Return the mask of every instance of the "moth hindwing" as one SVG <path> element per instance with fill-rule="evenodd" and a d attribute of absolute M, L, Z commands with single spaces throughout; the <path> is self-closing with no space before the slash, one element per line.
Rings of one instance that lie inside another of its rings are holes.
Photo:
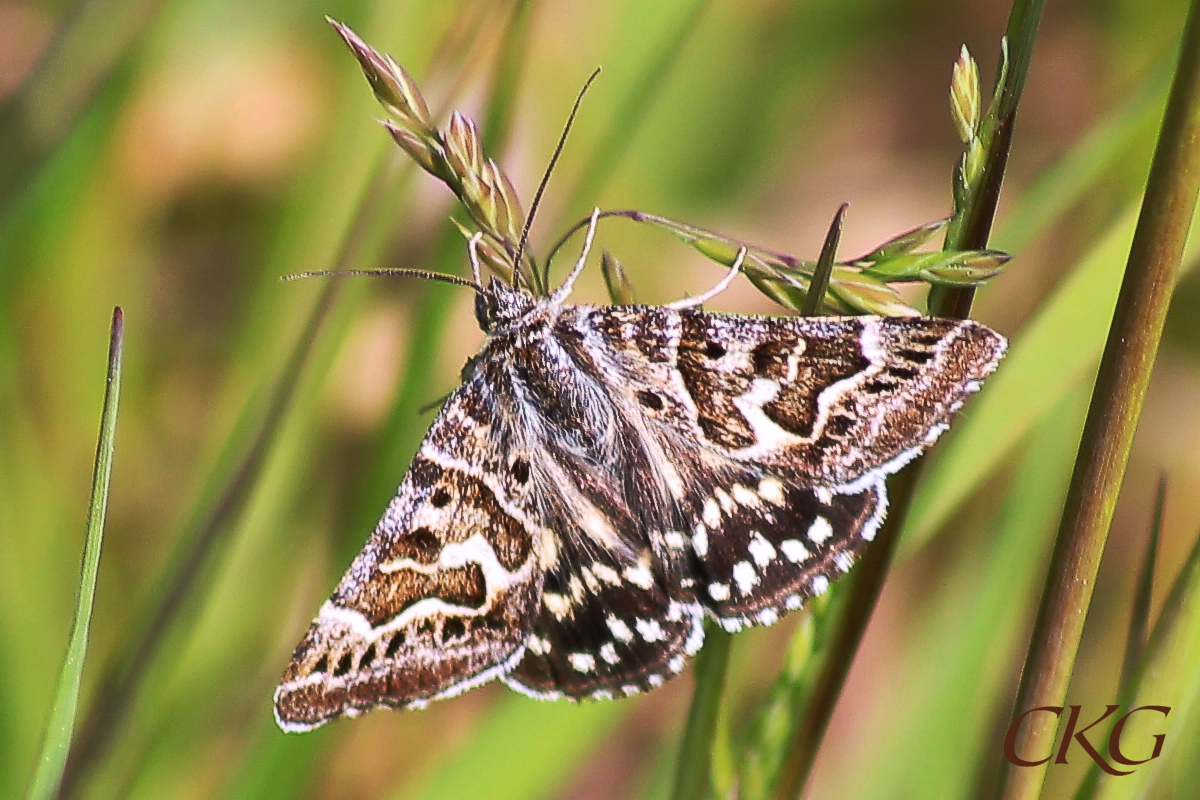
<path fill-rule="evenodd" d="M 975 322 L 928 318 L 783 318 L 722 315 L 691 308 L 570 305 L 557 297 L 537 298 L 494 281 L 479 294 L 478 315 L 488 340 L 432 426 L 384 517 L 299 644 L 275 695 L 277 720 L 285 730 L 303 730 L 378 706 L 416 707 L 498 678 L 516 690 L 541 698 L 623 697 L 654 688 L 679 671 L 702 644 L 705 613 L 729 630 L 775 621 L 845 573 L 879 528 L 887 506 L 885 478 L 932 444 L 964 401 L 995 368 L 1005 348 L 1005 339 Z"/>

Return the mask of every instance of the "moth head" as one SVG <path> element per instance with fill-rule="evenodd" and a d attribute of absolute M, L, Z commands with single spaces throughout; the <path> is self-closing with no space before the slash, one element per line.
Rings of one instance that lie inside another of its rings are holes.
<path fill-rule="evenodd" d="M 498 328 L 502 328 L 524 317 L 534 306 L 534 301 L 526 292 L 512 288 L 494 277 L 483 290 L 476 293 L 475 302 L 475 315 L 480 328 L 486 333 L 491 333 Z"/>

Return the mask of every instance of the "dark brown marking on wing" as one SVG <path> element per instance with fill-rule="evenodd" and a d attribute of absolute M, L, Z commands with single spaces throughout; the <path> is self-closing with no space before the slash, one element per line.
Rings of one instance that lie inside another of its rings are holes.
<path fill-rule="evenodd" d="M 428 598 L 437 598 L 454 605 L 474 609 L 482 607 L 486 599 L 486 584 L 482 569 L 478 564 L 471 563 L 452 569 L 443 568 L 431 575 L 409 569 L 400 569 L 389 574 L 377 574 L 351 592 L 338 597 L 338 604 L 361 613 L 375 626 L 388 622 L 419 601 Z"/>
<path fill-rule="evenodd" d="M 750 389 L 751 377 L 743 372 L 717 369 L 714 363 L 726 355 L 727 349 L 719 340 L 724 333 L 709 327 L 710 317 L 702 312 L 690 311 L 681 312 L 682 329 L 677 357 L 677 365 L 681 378 L 696 407 L 698 416 L 697 422 L 707 440 L 729 449 L 740 449 L 754 444 L 756 440 L 751 427 L 733 401 Z"/>
<path fill-rule="evenodd" d="M 818 415 L 818 398 L 827 388 L 864 370 L 869 366 L 869 361 L 862 356 L 859 338 L 860 330 L 856 327 L 852 329 L 845 329 L 827 337 L 802 337 L 790 330 L 780 328 L 771 339 L 760 345 L 759 349 L 769 345 L 772 353 L 781 352 L 783 356 L 772 356 L 771 371 L 778 374 L 778 362 L 782 359 L 782 369 L 788 370 L 788 355 L 799 348 L 802 352 L 794 358 L 796 372 L 793 380 L 786 381 L 786 371 L 782 377 L 768 376 L 780 382 L 781 388 L 774 399 L 762 407 L 766 416 L 785 430 L 804 438 L 811 438 Z"/>

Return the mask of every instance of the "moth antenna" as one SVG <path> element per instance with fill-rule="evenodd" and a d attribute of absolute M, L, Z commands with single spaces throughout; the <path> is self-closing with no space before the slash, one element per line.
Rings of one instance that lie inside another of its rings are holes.
<path fill-rule="evenodd" d="M 477 232 L 471 238 L 468 243 L 468 248 L 473 277 L 476 284 L 481 285 L 481 268 L 477 250 L 478 244 L 482 237 L 482 232 Z M 513 286 L 517 289 L 517 275 L 520 270 L 514 270 L 514 277 Z"/>
<path fill-rule="evenodd" d="M 452 275 L 417 269 L 393 268 L 382 269 L 324 270 L 291 274 L 280 277 L 284 282 L 314 277 L 384 276 L 397 277 L 409 277 L 440 282 L 469 287 L 478 292 L 484 291 L 483 286 L 476 281 L 472 281 Z"/>
<path fill-rule="evenodd" d="M 522 256 L 527 244 L 529 234 L 541 200 L 551 175 L 562 152 L 567 138 L 582 102 L 584 96 L 593 82 L 602 70 L 598 66 L 585 83 L 578 94 L 563 130 L 531 204 L 530 211 L 522 231 L 515 257 L 514 288 L 517 284 L 516 274 L 519 273 Z"/>
<path fill-rule="evenodd" d="M 703 304 L 727 289 L 740 271 L 748 249 L 743 246 L 739 250 L 733 264 L 727 274 L 714 286 L 699 296 L 683 299 L 666 305 L 665 309 L 680 310 L 695 307 Z"/>
<path fill-rule="evenodd" d="M 592 246 L 600 212 L 598 207 L 593 210 L 590 220 L 584 244 L 579 258 L 571 272 L 563 283 L 555 292 L 551 299 L 555 303 L 560 303 L 568 297 L 572 289 L 574 281 L 583 269 Z"/>

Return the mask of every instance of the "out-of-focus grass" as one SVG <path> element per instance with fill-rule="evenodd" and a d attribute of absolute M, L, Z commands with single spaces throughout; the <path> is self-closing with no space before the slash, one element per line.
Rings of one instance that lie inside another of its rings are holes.
<path fill-rule="evenodd" d="M 118 301 L 130 312 L 122 448 L 81 708 L 86 715 L 105 667 L 119 662 L 155 594 L 180 532 L 204 511 L 241 456 L 320 285 L 278 284 L 278 275 L 335 263 L 379 160 L 394 156 L 365 83 L 321 18 L 342 17 L 424 79 L 446 30 L 470 33 L 456 2 L 234 4 L 219 0 L 178 0 L 164 4 L 0 226 L 0 635 L 0 796 L 18 795 L 29 777 L 70 620 L 79 533 L 66 498 L 83 496 L 89 471 L 77 445 L 94 435 L 95 326 Z M 641 699 L 594 706 L 542 706 L 493 688 L 418 713 L 382 714 L 287 738 L 269 721 L 269 695 L 289 649 L 378 515 L 428 420 L 413 411 L 446 391 L 472 342 L 466 297 L 438 286 L 345 282 L 250 501 L 167 639 L 116 747 L 84 787 L 86 797 L 588 796 L 665 792 L 688 688 L 686 679 Z M 1081 387 L 1095 365 L 1121 258 L 1120 220 L 1139 183 L 1163 77 L 1126 83 L 1175 41 L 1179 0 L 1113 0 L 1104 10 L 1067 8 L 1041 36 L 1046 61 L 1035 60 L 996 242 L 1019 255 L 997 291 L 1036 309 L 1024 331 L 983 293 L 983 316 L 1018 336 L 1007 364 L 959 422 L 912 520 L 899 566 L 827 740 L 811 789 L 820 797 L 972 796 L 980 767 L 999 758 L 996 712 L 1007 701 L 1079 417 Z M 837 203 L 853 201 L 844 249 L 855 252 L 946 211 L 945 177 L 956 143 L 943 107 L 946 77 L 961 42 L 987 53 L 1009 4 L 802 3 L 531 3 L 525 64 L 494 88 L 487 77 L 514 2 L 471 3 L 485 26 L 461 104 L 473 114 L 500 91 L 513 92 L 513 134 L 503 160 L 527 200 L 573 95 L 597 63 L 605 69 L 582 112 L 534 235 L 540 248 L 580 209 L 569 204 L 644 208 L 812 258 Z M 430 234 L 450 208 L 439 186 L 385 181 L 374 211 L 383 218 L 357 245 L 363 264 L 462 267 L 463 251 Z M 633 226 L 603 228 L 601 245 L 617 254 L 645 302 L 674 299 L 716 275 L 686 250 Z M 728 692 L 734 735 L 778 671 L 787 625 L 734 638 Z M 1197 469 L 1150 438 L 1134 453 L 1155 477 L 1165 460 L 1181 497 L 1196 496 Z M 1185 555 L 1171 524 L 1193 531 L 1198 507 L 1185 499 L 1169 518 L 1162 551 L 1164 575 L 1175 575 Z M 1195 379 L 1195 346 L 1181 339 L 1161 385 L 1177 390 Z M 1095 642 L 1123 641 L 1124 616 L 1100 609 Z M 1196 785 L 1183 733 L 1169 769 L 1178 786 Z M 1084 656 L 1083 702 L 1109 703 L 1090 673 L 1107 667 Z M 721 300 L 728 309 L 771 310 L 738 287 Z M 1172 406 L 1183 439 L 1199 431 L 1188 408 Z M 579 298 L 600 300 L 600 276 L 585 275 Z M 1134 93 L 1153 98 L 1095 127 Z M 450 91 L 446 74 L 423 86 L 434 99 Z M 53 23 L 55 7 L 18 3 Z M 1074 154 L 1060 172 L 1045 168 L 1062 151 Z M 1128 518 L 1145 520 L 1135 485 Z M 589 171 L 591 160 L 608 151 L 624 155 Z M 272 156 L 294 134 L 299 146 Z"/>

